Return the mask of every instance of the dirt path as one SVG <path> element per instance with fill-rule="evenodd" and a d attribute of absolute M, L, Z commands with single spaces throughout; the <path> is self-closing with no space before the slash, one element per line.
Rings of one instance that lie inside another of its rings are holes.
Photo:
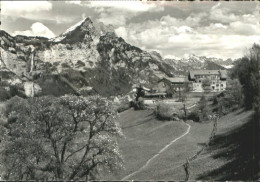
<path fill-rule="evenodd" d="M 176 138 L 173 140 L 163 148 L 156 154 L 145 163 L 145 165 L 144 165 L 136 171 L 128 175 L 121 179 L 122 180 L 126 180 L 138 173 L 144 169 L 149 165 L 149 163 L 155 159 L 170 146 L 177 141 L 188 134 L 189 134 L 191 126 L 189 124 L 185 123 L 184 124 L 188 126 L 188 127 L 185 133 L 184 133 L 180 136 Z"/>

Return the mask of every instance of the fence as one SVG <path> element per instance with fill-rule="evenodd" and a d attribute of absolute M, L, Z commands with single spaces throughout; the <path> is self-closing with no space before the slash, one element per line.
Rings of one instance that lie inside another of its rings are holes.
<path fill-rule="evenodd" d="M 205 146 L 194 155 L 191 157 L 187 159 L 186 158 L 186 163 L 183 164 L 183 166 L 185 173 L 185 181 L 188 181 L 190 176 L 190 162 L 194 160 L 202 153 L 205 148 L 209 146 L 215 137 L 216 135 L 217 129 L 217 125 L 219 117 L 220 116 L 213 114 L 215 115 L 210 115 L 209 118 L 214 121 L 213 124 L 213 128 L 210 136 L 208 141 Z"/>

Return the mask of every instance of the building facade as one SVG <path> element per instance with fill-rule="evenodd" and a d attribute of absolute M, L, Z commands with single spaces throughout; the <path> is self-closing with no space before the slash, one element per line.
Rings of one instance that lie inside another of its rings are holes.
<path fill-rule="evenodd" d="M 192 83 L 192 91 L 195 92 L 221 92 L 225 90 L 226 90 L 226 86 L 227 74 L 226 70 L 192 70 L 194 71 L 190 71 L 189 74 L 188 78 Z"/>
<path fill-rule="evenodd" d="M 183 94 L 181 93 L 187 92 L 191 90 L 190 88 L 192 87 L 191 83 L 187 78 L 187 77 L 182 76 L 184 77 L 165 77 L 158 81 L 158 92 L 162 92 L 167 93 L 167 96 L 170 97 L 179 96 L 179 97 Z"/>

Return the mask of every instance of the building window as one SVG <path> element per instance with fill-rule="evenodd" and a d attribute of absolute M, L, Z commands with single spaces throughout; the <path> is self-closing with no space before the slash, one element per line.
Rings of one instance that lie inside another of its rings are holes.
<path fill-rule="evenodd" d="M 212 83 L 215 84 L 215 82 Z"/>
<path fill-rule="evenodd" d="M 201 80 L 199 80 L 199 83 L 201 83 Z"/>
<path fill-rule="evenodd" d="M 215 88 L 213 85 L 212 87 L 213 91 Z"/>
<path fill-rule="evenodd" d="M 223 84 L 221 84 L 221 87 L 223 87 Z"/>
<path fill-rule="evenodd" d="M 219 85 L 220 84 L 216 84 L 217 88 Z"/>

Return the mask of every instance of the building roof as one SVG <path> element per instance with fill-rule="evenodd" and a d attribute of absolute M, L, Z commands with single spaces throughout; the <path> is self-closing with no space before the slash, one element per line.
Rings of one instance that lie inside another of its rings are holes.
<path fill-rule="evenodd" d="M 164 81 L 162 80 L 166 80 L 172 83 L 183 83 L 189 81 L 184 77 L 164 77 L 158 82 Z"/>
<path fill-rule="evenodd" d="M 167 79 L 173 83 L 181 83 L 186 82 L 186 81 L 185 77 L 169 77 L 164 79 Z"/>
<path fill-rule="evenodd" d="M 226 70 L 193 70 L 189 72 L 190 79 L 195 79 L 195 75 L 220 75 L 221 80 L 222 79 L 226 79 L 227 78 L 227 74 Z"/>

